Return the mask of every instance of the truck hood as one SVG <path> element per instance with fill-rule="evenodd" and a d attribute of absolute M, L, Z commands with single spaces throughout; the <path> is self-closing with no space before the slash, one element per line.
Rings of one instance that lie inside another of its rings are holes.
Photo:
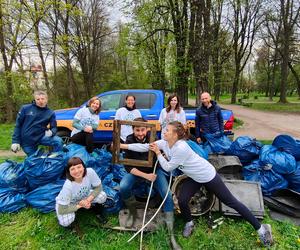
<path fill-rule="evenodd" d="M 74 108 L 62 109 L 56 110 L 54 111 L 56 116 L 56 120 L 66 120 L 73 119 L 73 118 L 75 114 L 79 109 L 79 107 Z"/>

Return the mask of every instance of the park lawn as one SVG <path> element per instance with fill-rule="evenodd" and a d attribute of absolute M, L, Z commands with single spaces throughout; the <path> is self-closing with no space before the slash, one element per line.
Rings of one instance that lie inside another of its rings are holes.
<path fill-rule="evenodd" d="M 11 140 L 14 128 L 14 124 L 0 124 L 0 150 L 9 150 L 11 145 Z"/>
<path fill-rule="evenodd" d="M 81 239 L 75 232 L 68 229 L 64 229 L 58 225 L 54 212 L 47 214 L 43 214 L 31 208 L 26 208 L 15 214 L 0 214 L 0 228 L 1 234 L 0 249 L 119 249 L 139 249 L 139 236 L 131 242 L 127 244 L 127 240 L 133 235 L 132 233 L 115 231 L 110 229 L 103 228 L 95 219 L 93 215 L 86 212 L 82 212 L 78 214 L 78 219 L 81 229 L 84 234 Z M 196 219 L 196 226 L 193 234 L 188 240 L 180 235 L 183 227 L 183 222 L 181 218 L 177 216 L 176 219 L 175 230 L 176 238 L 183 249 L 261 249 L 257 235 L 250 225 L 243 220 L 226 217 L 224 223 L 215 230 L 208 229 L 207 222 L 207 217 L 203 216 Z M 274 238 L 276 242 L 272 249 L 299 249 L 300 245 L 299 238 L 300 231 L 299 227 L 287 222 L 279 222 L 271 220 L 267 215 L 263 222 L 272 224 Z M 169 249 L 167 231 L 165 228 L 161 228 L 154 233 L 144 233 L 143 243 L 144 249 Z M 117 225 L 117 215 L 109 216 L 109 225 Z M 213 216 L 217 217 L 219 215 L 214 213 Z"/>

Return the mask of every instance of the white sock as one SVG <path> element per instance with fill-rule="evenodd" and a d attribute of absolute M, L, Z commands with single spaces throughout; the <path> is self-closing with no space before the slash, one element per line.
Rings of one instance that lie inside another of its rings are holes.
<path fill-rule="evenodd" d="M 265 233 L 265 229 L 261 224 L 261 226 L 257 231 L 259 235 L 260 233 L 260 235 Z"/>
<path fill-rule="evenodd" d="M 193 220 L 192 220 L 188 222 L 187 221 L 186 226 L 194 226 Z"/>

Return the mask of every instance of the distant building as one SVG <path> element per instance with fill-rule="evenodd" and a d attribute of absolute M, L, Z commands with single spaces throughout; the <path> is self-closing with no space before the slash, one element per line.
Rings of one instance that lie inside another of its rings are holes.
<path fill-rule="evenodd" d="M 27 79 L 28 79 L 29 84 L 32 89 L 46 89 L 45 80 L 42 67 L 41 65 L 32 65 L 28 68 L 30 69 L 25 70 L 25 74 Z"/>

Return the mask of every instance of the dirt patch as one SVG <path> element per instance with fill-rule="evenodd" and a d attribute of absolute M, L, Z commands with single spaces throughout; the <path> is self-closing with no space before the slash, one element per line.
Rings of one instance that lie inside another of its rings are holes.
<path fill-rule="evenodd" d="M 286 114 L 281 112 L 279 113 L 263 111 L 254 110 L 243 106 L 237 105 L 222 105 L 223 108 L 230 109 L 233 111 L 235 118 L 241 119 L 244 123 L 243 127 L 236 130 L 234 130 L 235 138 L 239 136 L 246 135 L 254 137 L 258 139 L 265 140 L 271 140 L 275 137 L 280 134 L 288 134 L 296 138 L 300 138 L 300 114 L 294 114 L 288 113 Z"/>
<path fill-rule="evenodd" d="M 0 150 L 0 157 L 8 157 L 6 158 L 18 156 L 21 157 L 25 156 L 25 153 L 22 151 L 18 151 L 20 152 L 15 153 L 9 150 Z"/>

